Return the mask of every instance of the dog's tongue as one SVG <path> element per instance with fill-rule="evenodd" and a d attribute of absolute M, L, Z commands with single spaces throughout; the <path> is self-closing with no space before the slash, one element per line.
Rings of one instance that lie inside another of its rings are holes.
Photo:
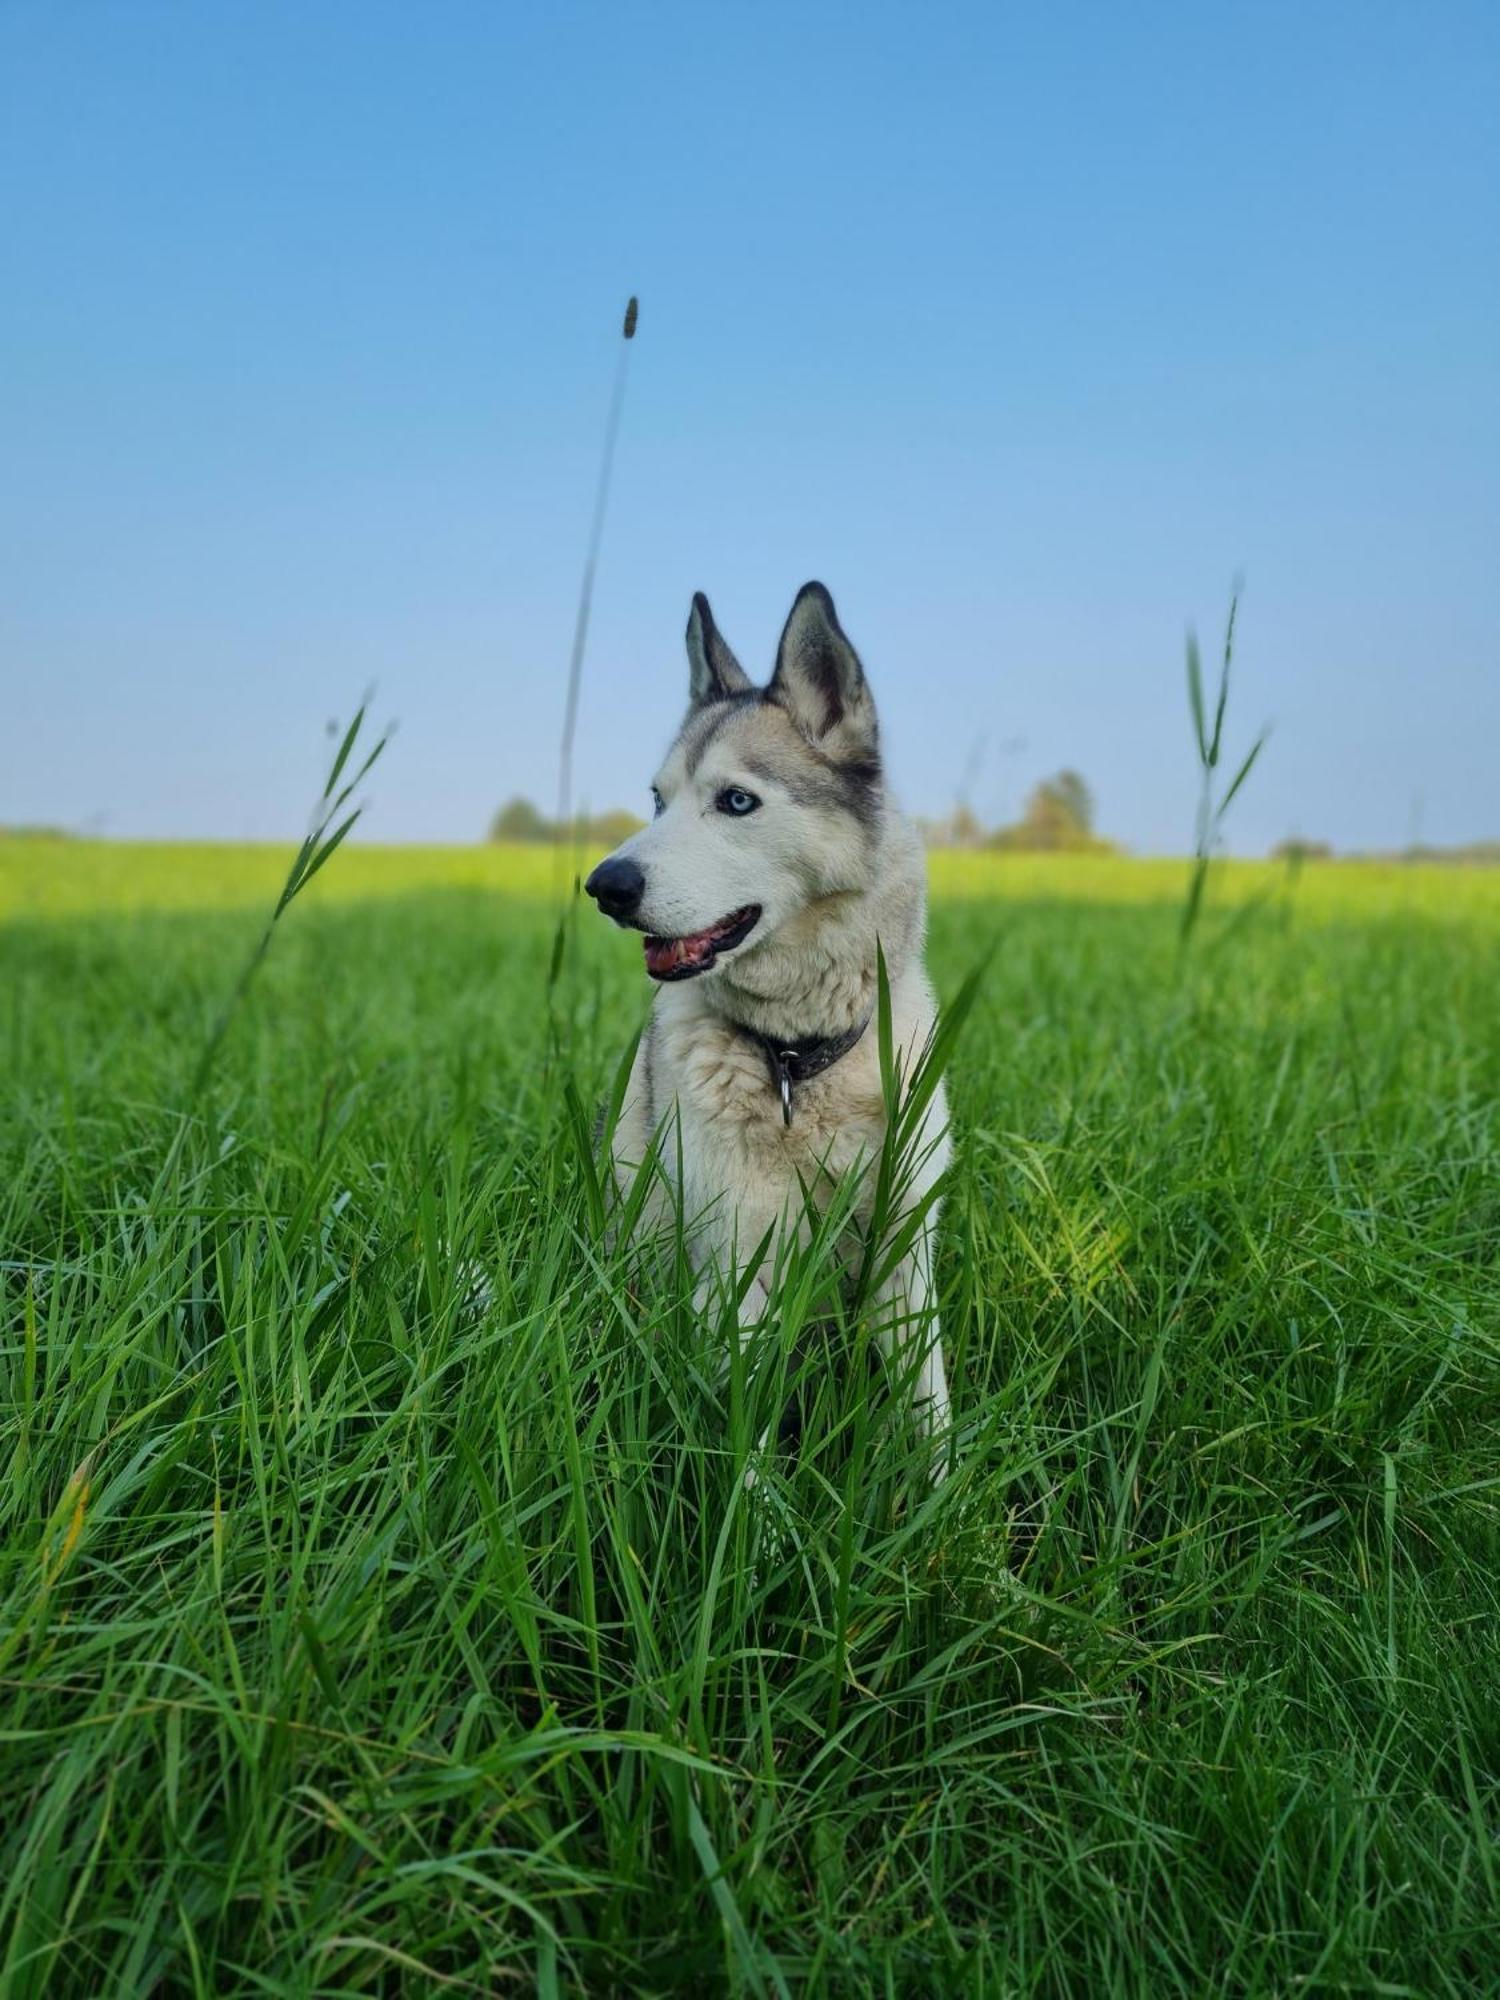
<path fill-rule="evenodd" d="M 683 968 L 705 964 L 712 954 L 717 931 L 711 930 L 676 939 L 647 936 L 644 940 L 644 956 L 648 973 L 660 977 Z"/>

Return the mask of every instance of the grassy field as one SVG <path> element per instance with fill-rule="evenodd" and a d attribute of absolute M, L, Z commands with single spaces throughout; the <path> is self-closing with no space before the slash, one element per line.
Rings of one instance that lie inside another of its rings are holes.
<path fill-rule="evenodd" d="M 672 1251 L 603 1247 L 586 1128 L 647 999 L 632 942 L 579 914 L 558 932 L 551 853 L 342 850 L 288 915 L 196 1098 L 193 1073 L 288 859 L 274 851 L 0 842 L 0 1438 L 0 1994 L 613 1993 L 1471 1995 L 1500 1989 L 1500 875 L 1461 871 L 1225 868 L 1186 958 L 1176 946 L 1185 864 L 937 857 L 931 962 L 945 993 L 998 944 L 951 1071 L 959 1146 L 939 1273 L 960 1430 L 953 1476 L 932 1490 L 902 1411 L 817 1269 L 785 1300 L 780 1326 L 724 1378 Z M 807 1407 L 802 1447 L 745 1493 L 750 1443 L 800 1368 Z"/>

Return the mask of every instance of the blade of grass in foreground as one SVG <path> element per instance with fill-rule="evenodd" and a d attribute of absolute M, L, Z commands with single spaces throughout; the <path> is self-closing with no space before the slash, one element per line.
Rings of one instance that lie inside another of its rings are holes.
<path fill-rule="evenodd" d="M 1179 925 L 1179 944 L 1185 949 L 1200 921 L 1211 862 L 1228 809 L 1252 770 L 1269 735 L 1269 728 L 1261 729 L 1228 785 L 1216 800 L 1214 794 L 1215 775 L 1220 762 L 1234 648 L 1239 596 L 1238 585 L 1232 595 L 1224 640 L 1211 737 L 1207 729 L 1200 651 L 1195 633 L 1189 632 L 1187 642 L 1187 677 L 1190 711 L 1200 774 L 1193 863 Z"/>
<path fill-rule="evenodd" d="M 352 778 L 336 791 L 339 780 L 356 749 L 368 710 L 369 695 L 360 704 L 342 739 L 309 830 L 293 860 L 277 902 L 259 938 L 242 967 L 206 1039 L 189 1086 L 187 1102 L 190 1108 L 202 1093 L 229 1028 L 269 950 L 277 925 L 291 904 L 330 859 L 360 818 L 364 807 L 356 807 L 334 827 L 335 820 L 382 753 L 393 731 L 388 726 L 359 764 Z"/>

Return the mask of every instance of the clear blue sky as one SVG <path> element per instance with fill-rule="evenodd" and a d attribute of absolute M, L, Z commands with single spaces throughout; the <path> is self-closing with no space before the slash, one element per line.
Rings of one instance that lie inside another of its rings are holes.
<path fill-rule="evenodd" d="M 924 812 L 950 806 L 973 743 L 987 744 L 972 797 L 986 818 L 1013 811 L 1030 780 L 1068 762 L 1094 783 L 1103 827 L 1141 850 L 1181 849 L 1191 835 L 1193 784 L 1181 656 L 1190 620 L 1213 642 L 1236 571 L 1247 577 L 1234 734 L 1274 720 L 1275 740 L 1234 812 L 1231 846 L 1253 852 L 1293 829 L 1349 845 L 1400 844 L 1414 812 L 1435 841 L 1500 835 L 1500 8 L 1480 4 L 1208 7 L 880 6 L 92 5 L 9 0 L 0 10 L 0 678 L 4 678 L 0 816 L 152 835 L 296 835 L 320 775 L 324 724 L 372 680 L 402 730 L 373 786 L 370 838 L 471 839 L 510 792 L 550 799 L 573 610 L 623 298 L 643 299 L 584 687 L 577 792 L 594 804 L 639 803 L 686 688 L 680 629 L 698 587 L 750 668 L 765 671 L 796 585 L 822 576 L 867 660 L 902 796 Z"/>

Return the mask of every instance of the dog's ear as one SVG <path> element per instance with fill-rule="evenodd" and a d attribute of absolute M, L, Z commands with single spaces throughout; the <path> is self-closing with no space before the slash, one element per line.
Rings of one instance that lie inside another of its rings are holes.
<path fill-rule="evenodd" d="M 694 595 L 686 632 L 686 644 L 690 668 L 690 701 L 696 707 L 751 690 L 751 682 L 717 628 L 706 596 L 700 592 Z"/>
<path fill-rule="evenodd" d="M 874 704 L 858 655 L 840 626 L 831 595 L 821 583 L 809 582 L 798 592 L 782 635 L 769 694 L 787 709 L 801 729 L 832 756 L 871 756 L 877 747 L 878 729 Z"/>

